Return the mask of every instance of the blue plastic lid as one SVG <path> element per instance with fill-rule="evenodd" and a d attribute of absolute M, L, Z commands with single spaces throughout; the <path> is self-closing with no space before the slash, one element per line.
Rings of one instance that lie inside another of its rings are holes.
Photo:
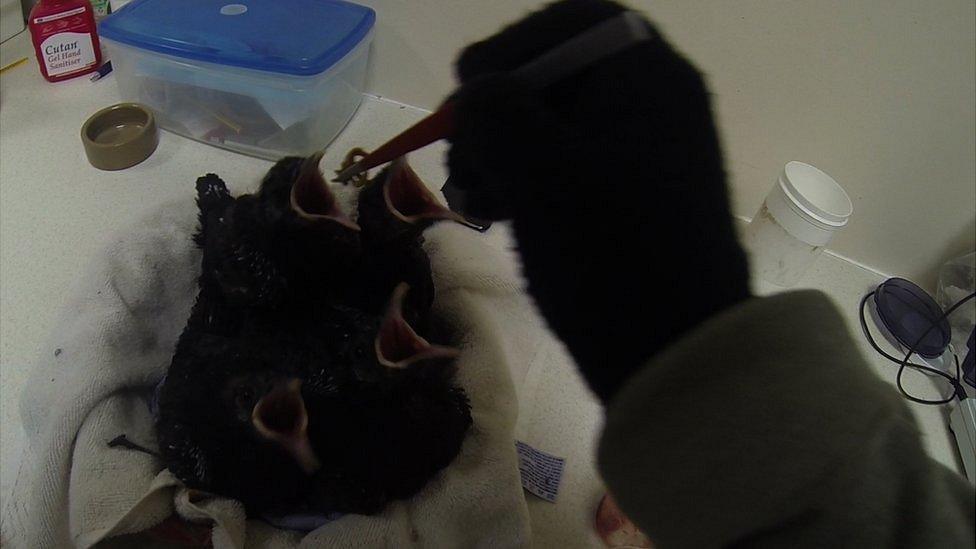
<path fill-rule="evenodd" d="M 340 0 L 134 0 L 118 12 L 105 19 L 99 26 L 98 33 L 108 39 L 149 51 L 190 59 L 251 69 L 298 75 L 314 75 L 325 71 L 345 56 L 367 36 L 375 21 L 375 12 L 367 7 Z"/>

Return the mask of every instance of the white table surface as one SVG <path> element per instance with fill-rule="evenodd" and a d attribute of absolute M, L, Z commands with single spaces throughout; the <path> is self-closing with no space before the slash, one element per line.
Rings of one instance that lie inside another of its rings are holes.
<path fill-rule="evenodd" d="M 40 75 L 26 31 L 0 45 L 0 66 L 25 56 L 30 61 L 0 76 L 0 392 L 0 475 L 2 482 L 1 498 L 11 493 L 24 440 L 16 403 L 32 362 L 52 349 L 42 348 L 77 275 L 84 270 L 112 233 L 120 231 L 163 204 L 192 192 L 195 178 L 208 171 L 220 174 L 235 193 L 253 190 L 271 163 L 211 147 L 163 131 L 157 152 L 138 166 L 116 172 L 102 172 L 88 165 L 79 137 L 80 127 L 91 113 L 120 100 L 112 74 L 93 84 L 85 77 L 57 84 L 46 83 Z M 601 420 L 599 407 L 579 379 L 559 345 L 547 350 L 562 359 L 518 374 L 521 406 L 518 435 L 541 449 L 568 459 L 558 502 L 553 505 L 528 495 L 536 546 L 595 546 L 591 520 L 603 489 L 594 467 L 594 447 Z M 849 326 L 878 373 L 893 384 L 895 368 L 874 353 L 860 335 L 856 309 L 861 296 L 884 277 L 836 257 L 824 254 L 798 286 L 819 289 L 831 296 L 844 312 Z M 334 168 L 345 151 L 354 146 L 374 147 L 424 115 L 425 111 L 371 96 L 327 152 L 324 168 Z M 921 426 L 927 451 L 936 459 L 959 471 L 957 457 L 941 408 L 909 404 Z M 417 173 L 433 188 L 439 188 L 447 175 L 443 165 L 444 145 L 434 145 L 410 156 Z M 505 226 L 495 226 L 485 238 L 495 246 L 504 248 L 510 245 Z M 933 395 L 931 384 L 923 379 L 915 390 Z M 759 284 L 758 293 L 777 291 L 774 287 Z"/>

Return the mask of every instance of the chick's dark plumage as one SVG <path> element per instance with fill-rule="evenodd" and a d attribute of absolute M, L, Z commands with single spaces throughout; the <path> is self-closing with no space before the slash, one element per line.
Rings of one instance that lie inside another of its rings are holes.
<path fill-rule="evenodd" d="M 232 338 L 189 331 L 181 339 L 159 397 L 159 415 L 156 426 L 160 452 L 171 472 L 190 487 L 231 497 L 244 502 L 250 512 L 259 513 L 285 509 L 301 500 L 307 492 L 307 479 L 300 467 L 275 443 L 259 436 L 251 425 L 251 411 L 257 399 L 278 381 L 295 375 L 301 364 L 322 357 L 310 356 L 281 356 L 274 341 Z"/>
<path fill-rule="evenodd" d="M 356 364 L 351 368 L 321 370 L 311 377 L 303 392 L 310 416 L 309 435 L 317 454 L 322 458 L 322 468 L 315 478 L 311 500 L 314 507 L 343 512 L 370 514 L 378 511 L 390 500 L 407 498 L 419 491 L 435 473 L 447 466 L 457 454 L 471 421 L 470 406 L 464 391 L 451 383 L 454 373 L 453 356 L 431 357 L 402 369 L 379 364 L 371 342 L 364 362 L 357 342 L 349 347 L 357 356 L 338 360 L 343 364 Z M 369 333 L 375 334 L 379 327 L 374 325 Z"/>
<path fill-rule="evenodd" d="M 427 314 L 433 295 L 429 261 L 420 244 L 423 226 L 388 224 L 387 211 L 358 212 L 369 228 L 363 231 L 342 212 L 317 169 L 318 157 L 282 159 L 267 173 L 257 193 L 233 198 L 220 178 L 211 174 L 197 180 L 200 229 L 194 240 L 202 250 L 200 291 L 159 394 L 157 428 L 161 454 L 171 471 L 188 486 L 241 500 L 252 515 L 334 511 L 368 513 L 379 511 L 389 500 L 412 496 L 456 456 L 472 419 L 465 391 L 453 385 L 455 351 L 429 342 L 413 328 L 418 318 Z M 377 268 L 393 269 L 382 277 L 364 275 Z M 409 290 L 410 282 L 418 285 L 420 292 Z M 412 296 L 425 296 L 415 304 Z"/>
<path fill-rule="evenodd" d="M 211 278 L 218 284 L 227 299 L 249 308 L 282 308 L 299 306 L 303 303 L 333 299 L 330 294 L 347 283 L 349 276 L 357 271 L 360 250 L 357 227 L 343 216 L 334 201 L 318 168 L 318 156 L 308 158 L 287 157 L 277 162 L 264 177 L 257 193 L 231 198 L 220 180 L 211 174 L 198 181 L 198 200 L 201 210 L 201 229 L 195 240 L 204 250 L 203 276 Z M 293 207 L 296 185 L 301 187 L 308 210 Z M 211 191 L 207 195 L 200 194 L 201 184 L 204 191 L 216 186 L 223 186 L 223 192 Z M 219 195 L 219 200 L 210 198 L 210 194 Z"/>

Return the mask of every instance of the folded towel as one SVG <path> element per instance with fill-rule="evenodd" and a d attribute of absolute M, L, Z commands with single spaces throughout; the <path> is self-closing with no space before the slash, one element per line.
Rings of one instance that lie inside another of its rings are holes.
<path fill-rule="evenodd" d="M 530 538 L 526 506 L 520 482 L 514 442 L 517 402 L 511 372 L 525 371 L 521 360 L 535 355 L 546 338 L 539 337 L 538 319 L 525 296 L 511 256 L 486 244 L 485 236 L 456 225 L 440 225 L 428 231 L 427 242 L 437 286 L 435 313 L 455 326 L 462 339 L 457 380 L 470 397 L 474 423 L 456 460 L 411 500 L 393 503 L 376 516 L 346 515 L 306 533 L 276 528 L 263 520 L 247 520 L 240 503 L 222 498 L 200 499 L 199 494 L 182 486 L 154 456 L 118 447 L 109 448 L 106 443 L 124 432 L 131 441 L 150 448 L 156 447 L 150 404 L 152 389 L 167 370 L 176 339 L 183 328 L 195 295 L 200 256 L 189 238 L 195 228 L 196 208 L 189 196 L 114 239 L 87 275 L 80 278 L 72 300 L 32 372 L 20 405 L 28 441 L 13 500 L 6 502 L 4 542 L 13 547 L 88 547 L 111 537 L 145 531 L 175 514 L 185 520 L 212 524 L 211 540 L 216 548 L 259 547 L 363 547 L 416 545 L 434 547 L 509 547 L 526 545 Z"/>

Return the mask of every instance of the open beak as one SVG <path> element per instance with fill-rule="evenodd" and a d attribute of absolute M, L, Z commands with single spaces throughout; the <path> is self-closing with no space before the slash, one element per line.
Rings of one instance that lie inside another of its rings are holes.
<path fill-rule="evenodd" d="M 299 171 L 299 175 L 292 188 L 290 198 L 290 205 L 299 217 L 315 222 L 337 223 L 358 232 L 361 228 L 345 214 L 340 207 L 334 195 L 319 169 L 319 163 L 324 153 L 319 151 L 305 159 Z"/>
<path fill-rule="evenodd" d="M 386 313 L 374 343 L 377 358 L 382 365 L 392 368 L 404 369 L 421 361 L 454 359 L 460 354 L 458 350 L 451 348 L 432 344 L 420 336 L 416 332 L 403 317 L 403 301 L 410 287 L 405 283 L 400 283 L 395 289 Z"/>
<path fill-rule="evenodd" d="M 306 474 L 312 474 L 320 468 L 321 464 L 310 443 L 307 432 L 308 424 L 308 416 L 301 393 L 301 380 L 292 379 L 277 386 L 258 401 L 252 412 L 252 422 L 259 435 L 278 444 L 293 457 Z"/>
<path fill-rule="evenodd" d="M 451 220 L 462 223 L 466 222 L 463 217 L 440 204 L 433 194 L 424 184 L 408 164 L 405 157 L 399 157 L 390 167 L 383 189 L 385 203 L 388 210 L 397 218 L 407 223 L 414 224 L 423 221 Z"/>

